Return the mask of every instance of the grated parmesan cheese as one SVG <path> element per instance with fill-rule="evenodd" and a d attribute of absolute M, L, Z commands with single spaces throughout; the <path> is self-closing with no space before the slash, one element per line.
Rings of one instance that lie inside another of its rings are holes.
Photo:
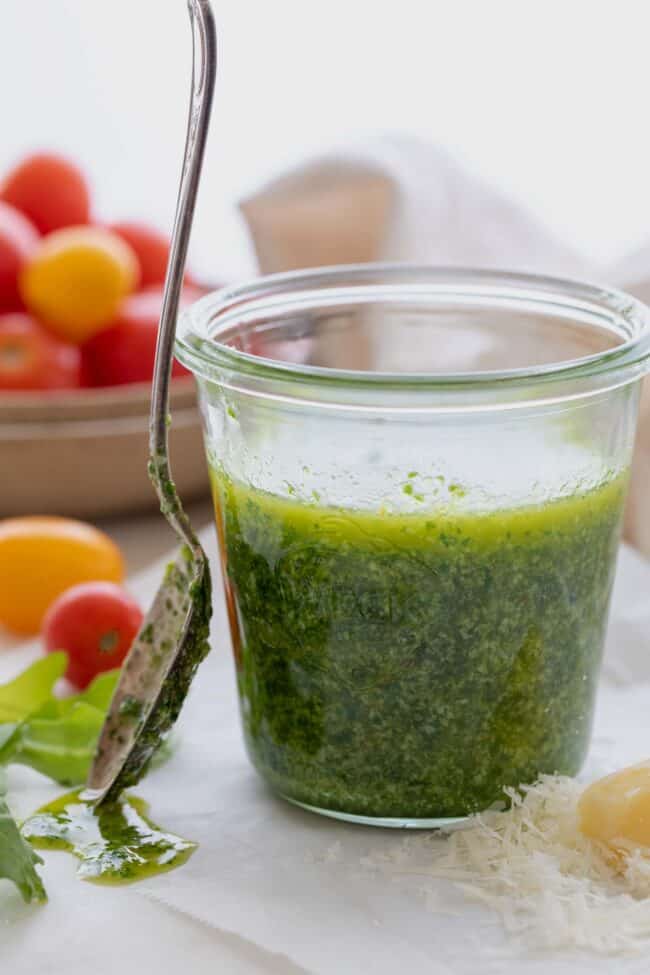
<path fill-rule="evenodd" d="M 452 881 L 465 896 L 494 910 L 515 942 L 534 949 L 580 948 L 603 954 L 636 953 L 650 948 L 650 848 L 613 855 L 611 849 L 584 836 L 579 830 L 577 803 L 583 787 L 567 777 L 544 776 L 535 785 L 522 787 L 521 792 L 506 790 L 512 804 L 507 811 L 489 811 L 472 817 L 464 825 L 449 832 L 446 837 L 408 838 L 397 855 L 365 858 L 365 866 L 378 867 L 396 875 L 415 874 L 430 880 L 445 879 Z M 433 911 L 443 910 L 433 889 L 424 900 Z"/>

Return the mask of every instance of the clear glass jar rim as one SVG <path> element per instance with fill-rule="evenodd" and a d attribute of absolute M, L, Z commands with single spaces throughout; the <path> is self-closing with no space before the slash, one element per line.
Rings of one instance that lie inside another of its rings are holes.
<path fill-rule="evenodd" d="M 650 308 L 625 292 L 569 279 L 507 271 L 390 263 L 370 263 L 324 267 L 264 276 L 211 293 L 192 305 L 180 318 L 176 347 L 177 358 L 197 375 L 206 379 L 217 379 L 220 370 L 257 378 L 331 386 L 379 389 L 444 390 L 495 390 L 535 383 L 584 379 L 629 369 L 638 377 L 638 367 L 650 361 Z M 367 300 L 443 298 L 448 301 L 474 299 L 506 307 L 522 303 L 569 318 L 594 316 L 623 341 L 605 351 L 579 358 L 512 369 L 449 373 L 400 373 L 367 371 L 298 364 L 247 353 L 219 341 L 219 337 L 249 316 L 265 317 L 343 303 L 353 297 L 365 296 Z"/>

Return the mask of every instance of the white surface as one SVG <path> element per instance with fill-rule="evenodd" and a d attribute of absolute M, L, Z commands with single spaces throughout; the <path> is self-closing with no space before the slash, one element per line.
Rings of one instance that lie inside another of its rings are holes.
<path fill-rule="evenodd" d="M 45 854 L 44 878 L 51 898 L 46 907 L 25 907 L 7 884 L 0 884 L 2 913 L 0 936 L 3 968 L 17 975 L 35 975 L 55 969 L 72 974 L 114 975 L 119 963 L 123 971 L 177 972 L 188 967 L 198 975 L 221 971 L 238 975 L 354 975 L 370 969 L 377 975 L 393 975 L 397 964 L 411 975 L 474 975 L 480 956 L 480 970 L 498 975 L 575 975 L 647 972 L 647 958 L 605 959 L 583 954 L 503 955 L 506 943 L 497 920 L 485 909 L 468 903 L 445 882 L 427 883 L 429 901 L 438 890 L 442 913 L 433 912 L 422 897 L 422 877 L 385 877 L 361 865 L 365 854 L 398 850 L 404 834 L 345 825 L 304 813 L 272 797 L 256 778 L 246 760 L 241 739 L 223 604 L 218 598 L 214 630 L 214 652 L 202 669 L 184 717 L 181 746 L 173 759 L 140 788 L 159 823 L 201 843 L 186 867 L 136 887 L 111 890 L 81 883 L 74 878 L 75 860 L 62 853 Z M 646 595 L 650 585 L 650 566 L 628 549 L 622 550 L 593 746 L 585 775 L 590 776 L 647 757 L 650 726 L 646 707 L 650 686 L 650 629 Z M 11 770 L 10 795 L 18 813 L 26 813 L 59 791 L 28 771 Z M 28 646 L 12 652 L 7 647 L 0 658 L 0 680 L 23 666 L 34 650 Z M 160 578 L 160 564 L 133 580 L 133 588 L 145 602 Z M 216 568 L 213 529 L 204 534 Z"/>
<path fill-rule="evenodd" d="M 609 262 L 650 233 L 650 144 L 646 126 L 648 5 L 641 0 L 551 0 L 536 4 L 510 0 L 402 0 L 398 3 L 339 0 L 219 0 L 215 4 L 221 39 L 221 68 L 207 169 L 194 252 L 206 274 L 228 276 L 249 270 L 250 257 L 233 201 L 300 156 L 318 153 L 325 145 L 348 144 L 381 130 L 413 135 L 445 145 L 494 183 L 509 189 L 567 241 L 594 259 Z M 4 94 L 0 170 L 30 145 L 57 146 L 84 160 L 93 176 L 100 211 L 108 215 L 142 215 L 168 226 L 172 216 L 184 131 L 190 51 L 184 0 L 3 0 L 0 34 L 0 84 Z"/>

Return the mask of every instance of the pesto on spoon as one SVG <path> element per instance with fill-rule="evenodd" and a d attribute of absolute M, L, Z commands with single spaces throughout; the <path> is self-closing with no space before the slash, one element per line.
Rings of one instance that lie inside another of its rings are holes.
<path fill-rule="evenodd" d="M 207 654 L 212 603 L 209 563 L 179 499 L 171 474 L 168 452 L 169 389 L 176 325 L 185 264 L 208 131 L 216 73 L 216 32 L 209 0 L 188 0 L 193 36 L 192 92 L 185 154 L 170 253 L 156 355 L 151 409 L 149 473 L 160 500 L 162 512 L 183 545 L 177 558 L 169 567 L 127 659 L 100 736 L 94 763 L 89 774 L 85 800 L 98 804 L 116 801 L 124 788 L 140 781 L 154 753 L 178 717 L 198 665 Z"/>

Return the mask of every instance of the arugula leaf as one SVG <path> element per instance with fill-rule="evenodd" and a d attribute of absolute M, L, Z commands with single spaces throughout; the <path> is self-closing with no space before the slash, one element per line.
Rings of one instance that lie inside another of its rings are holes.
<path fill-rule="evenodd" d="M 18 888 L 25 902 L 45 901 L 47 897 L 44 887 L 35 867 L 43 862 L 21 835 L 17 825 L 11 815 L 4 799 L 5 788 L 4 779 L 0 776 L 0 877 L 12 881 Z"/>
<path fill-rule="evenodd" d="M 12 681 L 0 686 L 0 724 L 19 722 L 27 717 L 48 701 L 52 697 L 54 685 L 64 674 L 67 666 L 67 655 L 62 652 L 49 654 L 38 660 Z"/>
<path fill-rule="evenodd" d="M 0 725 L 0 765 L 12 763 L 26 765 L 64 785 L 78 785 L 85 781 L 95 752 L 95 748 L 108 706 L 117 682 L 119 671 L 113 671 L 97 677 L 85 692 L 65 699 L 50 698 L 39 708 L 18 724 Z"/>

